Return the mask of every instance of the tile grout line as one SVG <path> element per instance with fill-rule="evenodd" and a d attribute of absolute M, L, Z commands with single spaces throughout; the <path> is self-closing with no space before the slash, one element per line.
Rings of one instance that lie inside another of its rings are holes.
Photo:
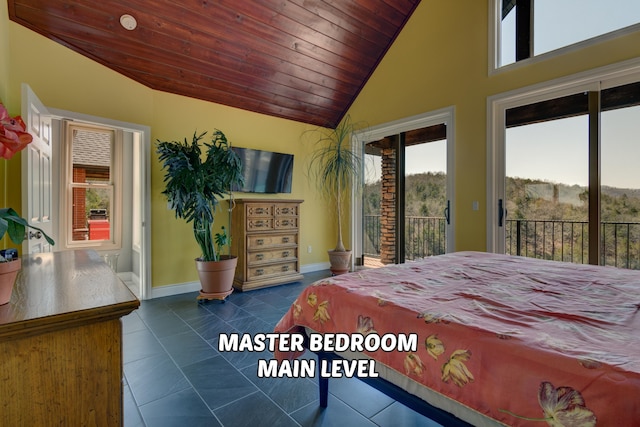
<path fill-rule="evenodd" d="M 202 396 L 197 390 L 173 357 L 167 350 L 167 349 L 155 332 L 150 328 L 145 320 L 141 318 L 146 327 L 156 340 L 168 357 L 176 367 L 194 392 L 202 402 L 219 424 L 224 427 L 221 421 L 215 413 L 213 409 L 211 409 Z M 193 327 L 180 316 L 170 307 L 166 306 L 168 310 L 169 310 L 199 337 L 214 350 L 215 350 L 208 341 L 203 338 Z M 142 419 L 146 427 L 146 422 L 140 410 L 141 405 L 137 405 L 138 412 L 139 412 Z M 144 404 L 143 406 L 169 396 L 167 395 Z M 211 357 L 217 357 L 222 355 L 216 354 Z M 170 395 L 179 392 L 179 391 L 172 393 Z M 212 312 L 211 315 L 215 316 Z M 132 394 L 135 401 L 135 398 Z"/>

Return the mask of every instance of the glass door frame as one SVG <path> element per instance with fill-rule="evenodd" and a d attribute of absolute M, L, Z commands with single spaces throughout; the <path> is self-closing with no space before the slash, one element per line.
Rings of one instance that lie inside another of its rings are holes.
<path fill-rule="evenodd" d="M 505 184 L 506 168 L 505 152 L 506 134 L 506 111 L 513 108 L 583 92 L 598 93 L 605 89 L 630 83 L 640 81 L 640 58 L 543 83 L 506 93 L 495 95 L 487 99 L 487 203 L 486 244 L 487 252 L 505 253 L 505 228 L 502 224 L 506 213 L 499 204 L 499 200 L 505 200 L 506 194 Z M 599 141 L 599 135 L 590 135 L 590 139 L 595 139 Z M 591 165 L 590 170 L 600 169 L 598 165 Z M 594 233 L 598 228 L 599 220 L 593 227 Z M 598 260 L 595 250 L 592 261 Z M 593 240 L 596 246 L 599 242 L 599 238 Z M 590 201 L 590 212 L 593 211 L 591 204 L 596 200 Z M 600 160 L 592 156 L 590 160 Z M 592 150 L 595 144 L 591 143 Z M 590 181 L 594 178 L 590 176 Z"/>
<path fill-rule="evenodd" d="M 455 181 L 455 106 L 450 106 L 442 109 L 371 127 L 354 133 L 351 142 L 364 163 L 365 159 L 364 148 L 366 143 L 379 140 L 390 135 L 394 135 L 413 130 L 446 123 L 447 159 L 447 198 L 450 202 L 449 213 L 450 220 L 446 227 L 446 252 L 455 252 Z M 355 266 L 356 260 L 361 260 L 363 256 L 363 207 L 362 198 L 353 187 L 351 195 L 351 214 L 350 219 L 351 239 L 353 251 L 352 262 L 352 270 Z M 364 171 L 360 181 L 364 182 Z"/>

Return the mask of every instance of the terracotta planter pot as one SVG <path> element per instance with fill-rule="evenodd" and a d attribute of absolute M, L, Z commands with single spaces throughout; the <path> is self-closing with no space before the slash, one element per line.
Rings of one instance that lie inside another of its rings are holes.
<path fill-rule="evenodd" d="M 233 289 L 233 283 L 237 261 L 237 257 L 233 256 L 221 256 L 220 261 L 203 261 L 195 260 L 202 289 L 200 293 L 201 298 L 214 299 L 220 299 L 222 300 L 232 293 Z"/>
<path fill-rule="evenodd" d="M 21 258 L 16 260 L 3 263 L 0 263 L 0 305 L 7 304 L 10 300 L 13 288 L 18 274 L 21 268 Z"/>
<path fill-rule="evenodd" d="M 333 250 L 329 250 L 328 253 L 330 261 L 330 270 L 333 275 L 338 275 L 343 274 L 349 272 L 351 261 L 350 263 L 352 252 L 351 250 L 347 250 L 342 252 L 338 252 Z"/>

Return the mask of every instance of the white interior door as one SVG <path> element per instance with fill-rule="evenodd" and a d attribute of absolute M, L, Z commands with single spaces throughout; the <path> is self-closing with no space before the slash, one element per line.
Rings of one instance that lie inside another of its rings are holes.
<path fill-rule="evenodd" d="M 22 84 L 22 115 L 26 122 L 27 130 L 33 137 L 33 141 L 27 146 L 22 155 L 22 213 L 27 219 L 29 223 L 41 229 L 53 238 L 52 205 L 52 140 L 51 117 L 47 109 L 27 84 Z M 41 233 L 35 230 L 28 229 L 23 248 L 24 253 L 30 253 L 51 252 L 51 247 Z"/>

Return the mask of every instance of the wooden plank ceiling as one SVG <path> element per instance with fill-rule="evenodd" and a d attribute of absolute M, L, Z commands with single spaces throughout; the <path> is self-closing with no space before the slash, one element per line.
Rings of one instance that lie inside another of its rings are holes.
<path fill-rule="evenodd" d="M 342 118 L 418 4 L 420 0 L 183 0 L 8 0 L 10 19 L 151 88 L 310 124 L 334 127 Z M 132 15 L 138 23 L 135 29 L 127 30 L 120 23 L 121 15 Z"/>

